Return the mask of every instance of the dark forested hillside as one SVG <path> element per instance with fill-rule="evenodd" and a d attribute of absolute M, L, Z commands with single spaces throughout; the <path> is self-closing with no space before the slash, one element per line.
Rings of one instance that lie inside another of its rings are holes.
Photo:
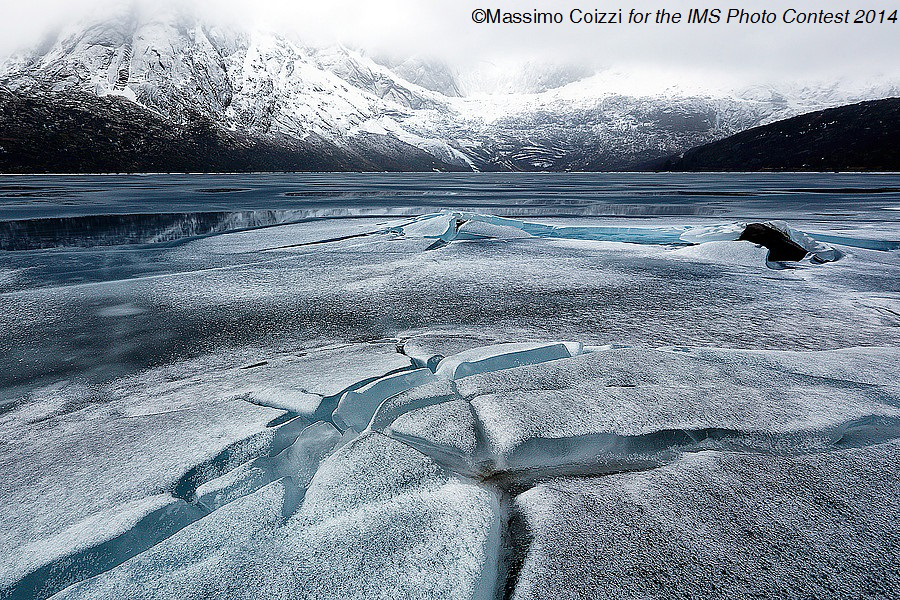
<path fill-rule="evenodd" d="M 745 131 L 722 140 L 694 148 L 684 153 L 650 165 L 652 169 L 679 171 L 758 171 L 765 170 L 788 171 L 900 171 L 900 98 L 888 98 L 814 112 Z"/>

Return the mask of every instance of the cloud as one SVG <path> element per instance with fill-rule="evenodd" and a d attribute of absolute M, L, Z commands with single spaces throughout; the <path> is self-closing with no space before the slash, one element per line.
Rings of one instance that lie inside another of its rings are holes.
<path fill-rule="evenodd" d="M 440 59 L 462 68 L 488 63 L 506 65 L 531 61 L 557 62 L 597 67 L 670 69 L 724 74 L 745 79 L 839 78 L 880 74 L 899 78 L 900 24 L 846 25 L 724 24 L 710 25 L 664 24 L 631 25 L 607 24 L 512 25 L 472 23 L 471 14 L 477 8 L 527 12 L 535 10 L 563 13 L 565 22 L 572 8 L 590 12 L 604 6 L 651 13 L 661 7 L 684 13 L 696 6 L 726 10 L 731 6 L 679 1 L 586 2 L 578 0 L 350 0 L 196 0 L 198 10 L 243 24 L 252 23 L 294 33 L 311 43 L 339 42 L 377 52 L 403 56 L 415 54 Z M 112 0 L 31 0 L 6 6 L 0 30 L 1 51 L 9 52 L 18 46 L 35 44 L 47 28 L 102 10 Z M 794 0 L 769 3 L 768 9 L 779 14 L 789 7 L 802 11 L 844 11 L 849 6 L 841 0 Z M 160 2 L 146 2 L 144 11 L 158 10 Z"/>

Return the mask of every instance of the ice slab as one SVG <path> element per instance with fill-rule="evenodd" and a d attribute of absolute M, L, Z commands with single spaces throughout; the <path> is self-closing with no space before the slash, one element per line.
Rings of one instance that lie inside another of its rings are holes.
<path fill-rule="evenodd" d="M 484 427 L 499 470 L 555 468 L 571 465 L 592 465 L 601 470 L 625 466 L 651 465 L 667 459 L 674 448 L 698 446 L 729 447 L 771 452 L 811 450 L 831 445 L 861 421 L 873 420 L 886 423 L 892 432 L 900 415 L 900 397 L 897 389 L 792 372 L 788 366 L 779 367 L 781 353 L 774 351 L 751 355 L 722 349 L 705 349 L 702 358 L 685 353 L 632 348 L 622 348 L 581 355 L 566 361 L 550 362 L 472 376 L 456 381 L 459 394 L 470 401 Z M 899 374 L 896 349 L 868 355 L 871 372 Z M 841 361 L 840 350 L 827 353 L 806 353 L 807 361 Z M 768 365 L 758 360 L 758 354 L 765 354 Z"/>
<path fill-rule="evenodd" d="M 452 381 L 436 378 L 430 382 L 387 399 L 378 407 L 369 425 L 369 429 L 376 431 L 382 431 L 392 423 L 400 416 L 408 412 L 450 400 L 458 397 Z"/>
<path fill-rule="evenodd" d="M 328 600 L 412 598 L 447 598 L 453 600 L 491 600 L 495 599 L 501 536 L 499 497 L 488 489 L 451 480 L 434 491 L 401 494 L 391 500 L 350 512 L 343 517 L 305 526 L 290 539 L 291 549 L 285 556 L 291 563 L 300 597 Z"/>
<path fill-rule="evenodd" d="M 378 433 L 366 433 L 342 448 L 324 462 L 312 482 L 300 511 L 286 525 L 292 530 L 290 559 L 300 587 L 312 598 L 372 598 L 405 597 L 494 598 L 501 532 L 499 496 L 492 490 L 455 477 L 421 453 Z"/>
<path fill-rule="evenodd" d="M 729 265 L 737 265 L 752 268 L 766 267 L 769 251 L 765 247 L 759 246 L 746 241 L 709 241 L 697 245 L 684 247 L 673 251 L 672 255 L 680 258 Z"/>
<path fill-rule="evenodd" d="M 459 229 L 456 239 L 482 239 L 486 238 L 493 239 L 526 239 L 534 237 L 518 227 L 507 225 L 500 225 L 493 223 L 474 220 L 476 221 L 465 221 Z"/>
<path fill-rule="evenodd" d="M 66 589 L 53 597 L 61 599 L 172 598 L 198 600 L 215 596 L 253 598 L 283 597 L 287 594 L 301 595 L 283 559 L 282 538 L 278 528 L 284 523 L 283 506 L 292 499 L 290 485 L 284 481 L 276 481 L 247 496 L 236 500 L 186 528 L 145 552 L 109 571 Z"/>
<path fill-rule="evenodd" d="M 250 370 L 253 384 L 245 387 L 245 393 L 252 394 L 258 403 L 283 408 L 302 414 L 313 414 L 322 397 L 334 396 L 359 383 L 381 377 L 389 372 L 410 367 L 410 360 L 396 352 L 396 344 L 387 342 L 382 344 L 345 344 L 307 350 L 301 354 L 278 357 Z"/>
<path fill-rule="evenodd" d="M 340 448 L 322 464 L 312 481 L 297 517 L 313 521 L 335 517 L 365 505 L 387 500 L 405 491 L 438 489 L 447 479 L 448 472 L 425 455 L 379 433 L 372 432 L 363 434 Z"/>
<path fill-rule="evenodd" d="M 386 434 L 416 448 L 438 460 L 442 464 L 449 465 L 459 472 L 473 473 L 477 470 L 475 464 L 478 460 L 477 426 L 470 405 L 461 399 L 455 398 L 442 403 L 430 405 L 403 414 L 384 430 Z"/>
<path fill-rule="evenodd" d="M 793 228 L 783 221 L 770 221 L 764 224 L 782 233 L 786 236 L 794 243 L 803 248 L 811 255 L 813 260 L 820 263 L 836 261 L 842 256 L 837 250 L 825 243 L 815 239 L 809 235 L 799 230 Z"/>
<path fill-rule="evenodd" d="M 500 344 L 468 350 L 441 360 L 435 372 L 438 377 L 449 379 L 458 379 L 471 376 L 476 374 L 566 358 L 578 355 L 582 350 L 582 345 L 578 342 L 553 342 L 549 343 L 520 343 Z"/>
<path fill-rule="evenodd" d="M 210 511 L 216 510 L 237 499 L 255 491 L 272 481 L 271 471 L 264 459 L 255 459 L 242 464 L 223 475 L 202 484 L 196 490 L 196 503 Z"/>
<path fill-rule="evenodd" d="M 733 598 L 761 597 L 858 598 L 891 597 L 900 584 L 896 558 L 900 555 L 900 459 L 900 444 L 894 443 L 802 456 L 781 456 L 708 452 L 683 455 L 677 462 L 651 471 L 610 475 L 599 478 L 555 480 L 538 485 L 515 498 L 513 522 L 522 563 L 511 597 L 517 600 L 553 598 L 589 599 L 604 597 L 628 599 L 702 597 Z"/>
<path fill-rule="evenodd" d="M 680 236 L 681 241 L 693 244 L 699 244 L 717 241 L 736 241 L 746 228 L 747 224 L 736 222 L 734 223 L 726 223 L 713 225 L 695 226 L 687 228 Z"/>
<path fill-rule="evenodd" d="M 260 386 L 245 392 L 244 399 L 251 403 L 259 405 L 282 410 L 292 413 L 310 415 L 314 414 L 321 404 L 323 397 L 318 394 L 313 394 L 286 386 L 273 385 L 265 387 Z"/>
<path fill-rule="evenodd" d="M 430 369 L 423 368 L 399 373 L 381 378 L 362 387 L 357 390 L 344 393 L 332 415 L 335 424 L 342 429 L 352 428 L 359 432 L 366 428 L 379 405 L 386 399 L 396 395 L 411 388 L 421 386 L 436 378 Z"/>
<path fill-rule="evenodd" d="M 450 241 L 456 237 L 460 214 L 451 212 L 443 212 L 441 213 L 425 215 L 390 226 L 389 230 L 397 232 L 409 237 L 421 237 L 437 239 L 444 241 Z"/>

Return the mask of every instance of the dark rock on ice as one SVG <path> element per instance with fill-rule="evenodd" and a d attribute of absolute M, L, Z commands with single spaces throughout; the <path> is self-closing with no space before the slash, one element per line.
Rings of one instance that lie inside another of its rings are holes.
<path fill-rule="evenodd" d="M 765 223 L 750 223 L 740 236 L 739 240 L 749 241 L 769 248 L 769 260 L 778 262 L 783 261 L 800 261 L 807 255 L 807 250 L 793 241 L 783 232 Z"/>

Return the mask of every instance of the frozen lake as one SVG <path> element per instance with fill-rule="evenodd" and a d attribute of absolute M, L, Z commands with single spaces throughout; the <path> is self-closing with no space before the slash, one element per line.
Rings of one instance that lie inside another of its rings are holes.
<path fill-rule="evenodd" d="M 387 215 L 397 211 L 422 213 L 445 207 L 495 213 L 540 216 L 581 216 L 728 215 L 746 218 L 772 217 L 776 215 L 849 217 L 860 216 L 877 219 L 878 210 L 898 205 L 900 178 L 897 174 L 785 174 L 575 173 L 455 174 L 346 173 L 340 174 L 15 176 L 0 176 L 0 220 L 86 215 L 187 213 L 245 210 L 300 210 L 345 216 L 358 211 Z"/>
<path fill-rule="evenodd" d="M 782 219 L 802 230 L 878 240 L 900 240 L 900 177 L 893 175 L 797 175 L 516 174 L 510 175 L 347 174 L 311 175 L 8 177 L 0 179 L 0 247 L 18 251 L 0 253 L 0 292 L 4 293 L 0 395 L 5 402 L 21 393 L 19 386 L 63 376 L 95 381 L 219 348 L 260 344 L 285 349 L 319 338 L 360 341 L 388 337 L 416 328 L 474 328 L 517 340 L 521 332 L 574 336 L 593 341 L 811 348 L 895 340 L 893 328 L 845 327 L 846 316 L 832 309 L 810 274 L 803 270 L 776 273 L 764 268 L 748 281 L 744 265 L 666 260 L 667 253 L 653 246 L 603 252 L 603 261 L 593 256 L 600 249 L 504 241 L 432 253 L 383 236 L 277 249 L 372 231 L 393 218 L 455 208 L 551 223 L 659 227 Z M 849 261 L 814 276 L 834 277 L 872 299 L 896 290 L 897 279 L 876 277 L 881 261 L 893 264 L 895 254 L 875 253 L 875 264 L 853 269 Z M 571 264 L 571 283 L 558 267 Z M 777 305 L 771 295 L 783 290 Z"/>
<path fill-rule="evenodd" d="M 0 553 L 0 598 L 65 597 L 333 597 L 574 598 L 706 595 L 745 596 L 886 597 L 900 593 L 900 174 L 288 174 L 0 177 Z M 807 258 L 784 261 L 743 237 L 749 223 L 770 223 Z"/>

